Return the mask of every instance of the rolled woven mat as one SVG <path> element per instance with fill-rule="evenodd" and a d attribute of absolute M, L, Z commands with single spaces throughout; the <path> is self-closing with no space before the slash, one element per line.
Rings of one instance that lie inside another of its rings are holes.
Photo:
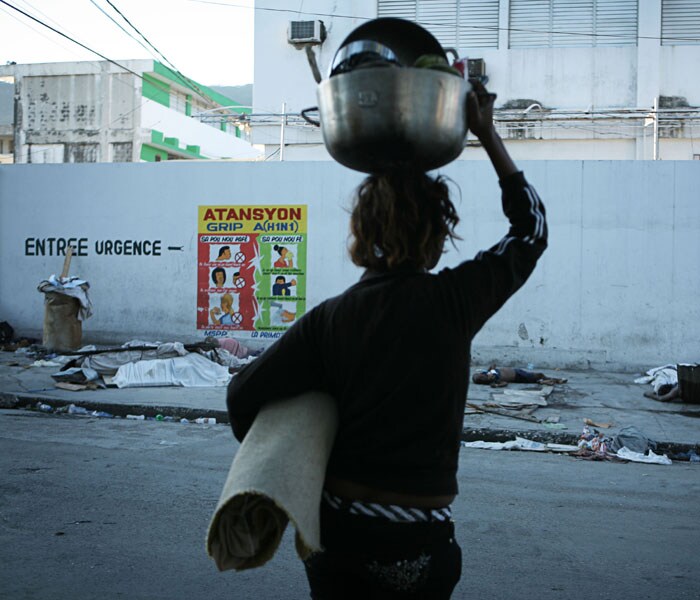
<path fill-rule="evenodd" d="M 271 402 L 261 409 L 234 458 L 221 495 L 208 529 L 206 545 L 208 554 L 214 559 L 219 570 L 242 570 L 262 566 L 275 554 L 288 521 L 296 527 L 296 550 L 302 561 L 320 548 L 320 528 L 319 511 L 326 467 L 337 429 L 337 408 L 332 397 L 321 392 L 308 392 L 293 398 Z"/>

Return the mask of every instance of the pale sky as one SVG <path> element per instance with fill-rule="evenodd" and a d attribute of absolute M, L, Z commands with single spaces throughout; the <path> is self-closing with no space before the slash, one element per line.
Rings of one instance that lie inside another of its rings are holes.
<path fill-rule="evenodd" d="M 184 75 L 204 85 L 241 85 L 253 82 L 253 0 L 217 0 L 218 4 L 209 4 L 192 0 L 111 0 L 112 4 Z M 118 62 L 125 59 L 155 58 L 163 62 L 154 51 L 148 51 L 123 31 L 96 7 L 101 8 L 138 39 L 142 40 L 105 0 L 5 0 L 10 4 L 46 23 L 105 56 Z M 10 61 L 25 63 L 103 60 L 95 55 L 13 10 L 1 0 L 0 5 L 0 66 Z"/>

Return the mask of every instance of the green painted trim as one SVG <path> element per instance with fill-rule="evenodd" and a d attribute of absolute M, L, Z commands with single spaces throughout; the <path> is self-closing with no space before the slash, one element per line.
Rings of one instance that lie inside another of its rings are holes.
<path fill-rule="evenodd" d="M 232 111 L 240 114 L 243 113 L 250 114 L 252 109 L 242 106 L 232 99 L 227 97 L 204 85 L 182 76 L 158 61 L 154 61 L 154 73 L 160 75 L 189 89 L 198 94 L 203 93 L 214 102 L 222 106 L 231 106 L 235 107 Z"/>
<path fill-rule="evenodd" d="M 144 72 L 143 76 L 142 95 L 146 98 L 157 102 L 166 107 L 170 108 L 170 86 L 166 83 Z"/>
<path fill-rule="evenodd" d="M 142 144 L 141 149 L 140 155 L 140 159 L 149 162 L 156 162 L 156 156 L 160 156 L 162 161 L 167 161 L 167 152 L 163 150 L 158 149 L 146 144 Z"/>
<path fill-rule="evenodd" d="M 149 160 L 143 156 L 144 154 L 143 148 L 147 147 L 160 153 L 162 160 L 167 160 L 168 151 L 172 152 L 175 151 L 186 156 L 182 158 L 203 159 L 208 159 L 208 157 L 202 155 L 200 145 L 186 145 L 184 148 L 180 146 L 179 139 L 174 137 L 165 137 L 164 133 L 157 130 L 151 130 L 151 145 L 146 144 L 142 145 L 142 150 L 141 154 L 143 160 Z M 154 156 L 152 160 L 156 160 Z"/>
<path fill-rule="evenodd" d="M 187 96 L 186 94 L 186 99 L 185 112 L 186 116 L 191 116 L 192 112 L 192 95 L 188 94 Z"/>

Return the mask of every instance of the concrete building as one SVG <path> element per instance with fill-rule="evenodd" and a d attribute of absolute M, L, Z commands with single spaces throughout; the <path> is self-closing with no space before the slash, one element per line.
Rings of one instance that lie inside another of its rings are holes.
<path fill-rule="evenodd" d="M 149 60 L 127 60 L 114 64 L 106 61 L 88 62 L 25 64 L 0 66 L 0 79 L 14 82 L 14 163 L 129 162 L 192 159 L 226 159 L 255 160 L 262 154 L 247 141 L 245 114 L 251 110 L 209 88 L 185 78 L 157 61 Z M 223 122 L 210 115 L 227 114 L 232 122 Z"/>
<path fill-rule="evenodd" d="M 453 48 L 487 76 L 489 88 L 498 93 L 496 121 L 516 159 L 647 159 L 686 160 L 700 157 L 700 78 L 700 0 L 362 0 L 349 0 L 336 10 L 332 0 L 307 0 L 301 12 L 291 11 L 283 0 L 267 0 L 255 14 L 255 46 L 253 143 L 265 145 L 265 156 L 278 160 L 282 138 L 284 160 L 329 160 L 319 131 L 299 118 L 300 110 L 316 105 L 316 86 L 302 45 L 289 42 L 290 22 L 322 23 L 327 37 L 313 46 L 321 72 L 325 77 L 333 56 L 347 34 L 368 19 L 386 16 L 406 18 L 424 25 L 446 47 Z M 477 143 L 469 142 L 461 158 L 485 158 Z"/>
<path fill-rule="evenodd" d="M 12 99 L 14 92 L 13 86 L 0 80 L 0 164 L 13 163 L 14 142 L 13 137 L 13 104 Z"/>

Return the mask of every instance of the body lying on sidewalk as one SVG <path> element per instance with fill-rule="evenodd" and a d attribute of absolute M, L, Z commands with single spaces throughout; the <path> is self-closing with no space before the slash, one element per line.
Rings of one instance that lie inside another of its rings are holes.
<path fill-rule="evenodd" d="M 521 368 L 499 367 L 492 365 L 488 369 L 480 370 L 473 374 L 472 381 L 477 384 L 490 385 L 493 387 L 503 387 L 510 383 L 539 383 L 549 385 L 566 383 L 567 379 L 555 378 L 548 376 L 543 373 L 530 371 Z"/>

